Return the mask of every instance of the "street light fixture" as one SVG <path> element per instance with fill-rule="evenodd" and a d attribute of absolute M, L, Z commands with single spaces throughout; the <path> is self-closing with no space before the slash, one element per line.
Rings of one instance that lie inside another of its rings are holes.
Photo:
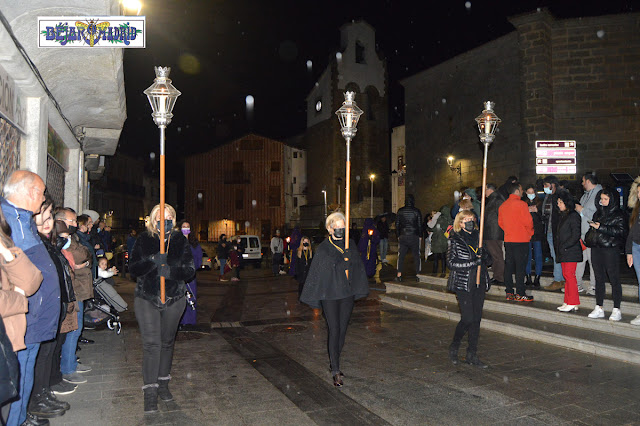
<path fill-rule="evenodd" d="M 373 203 L 374 189 L 373 187 L 375 176 L 376 178 L 375 174 L 370 174 L 369 178 L 371 183 L 371 194 L 370 213 L 370 217 L 373 218 Z"/>
<path fill-rule="evenodd" d="M 164 241 L 165 237 L 164 223 L 165 197 L 165 129 L 170 123 L 173 116 L 172 111 L 178 96 L 182 94 L 172 84 L 169 78 L 170 71 L 170 67 L 154 67 L 156 76 L 153 84 L 143 92 L 147 96 L 152 109 L 152 116 L 155 123 L 160 128 L 160 205 L 159 218 L 161 222 L 160 230 L 160 253 L 165 254 L 165 245 Z M 165 277 L 160 277 L 161 298 L 161 302 L 165 304 Z"/>
<path fill-rule="evenodd" d="M 485 108 L 479 116 L 475 120 L 478 126 L 479 134 L 480 139 L 484 146 L 483 171 L 481 209 L 480 226 L 479 247 L 482 247 L 484 224 L 485 200 L 487 173 L 487 158 L 489 145 L 494 141 L 497 128 L 501 120 L 494 112 L 493 109 L 496 103 L 489 101 L 485 102 Z M 476 282 L 478 286 L 480 285 L 481 273 L 481 267 L 479 266 L 477 270 Z"/>
<path fill-rule="evenodd" d="M 358 121 L 363 112 L 357 105 L 355 101 L 355 93 L 348 91 L 344 93 L 345 99 L 341 107 L 335 113 L 338 117 L 340 123 L 342 136 L 346 139 L 346 183 L 345 206 L 346 229 L 345 238 L 345 249 L 349 249 L 350 192 L 350 170 L 351 166 L 350 157 L 350 149 L 351 141 L 356 134 Z"/>
<path fill-rule="evenodd" d="M 451 170 L 451 171 L 455 171 L 460 177 L 461 175 L 461 163 L 457 164 L 459 165 L 455 167 L 454 168 L 453 163 L 455 159 L 453 156 L 449 156 L 448 158 L 447 156 L 447 163 Z"/>
<path fill-rule="evenodd" d="M 137 16 L 138 15 L 139 15 L 141 11 L 142 5 L 141 1 L 137 0 L 121 0 L 121 4 L 124 10 L 135 11 Z"/>

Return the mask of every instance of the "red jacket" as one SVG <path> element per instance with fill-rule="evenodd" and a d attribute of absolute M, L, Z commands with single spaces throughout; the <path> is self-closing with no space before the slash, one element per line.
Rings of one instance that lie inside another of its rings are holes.
<path fill-rule="evenodd" d="M 504 242 L 523 243 L 530 242 L 534 232 L 533 222 L 526 203 L 519 198 L 516 194 L 510 194 L 508 199 L 498 208 L 498 223 L 504 232 Z"/>

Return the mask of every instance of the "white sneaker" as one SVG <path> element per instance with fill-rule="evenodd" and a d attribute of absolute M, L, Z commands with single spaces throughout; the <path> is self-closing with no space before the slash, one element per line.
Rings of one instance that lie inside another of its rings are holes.
<path fill-rule="evenodd" d="M 557 310 L 561 310 L 564 309 L 567 305 L 566 303 L 562 303 L 564 304 L 556 308 L 559 309 Z"/>
<path fill-rule="evenodd" d="M 610 321 L 620 321 L 622 317 L 621 316 L 621 312 L 619 308 L 613 308 L 612 312 L 609 318 Z"/>
<path fill-rule="evenodd" d="M 630 321 L 630 324 L 635 325 L 640 325 L 640 316 L 639 314 L 636 318 Z"/>
<path fill-rule="evenodd" d="M 589 318 L 604 318 L 605 316 L 604 310 L 603 310 L 601 306 L 596 305 L 593 311 L 589 314 L 588 315 Z"/>
<path fill-rule="evenodd" d="M 578 311 L 578 305 L 572 305 L 564 304 L 564 305 L 557 308 L 559 311 L 564 312 Z"/>
<path fill-rule="evenodd" d="M 596 294 L 595 287 L 589 287 L 588 291 L 587 289 L 587 294 L 590 295 L 595 296 Z"/>

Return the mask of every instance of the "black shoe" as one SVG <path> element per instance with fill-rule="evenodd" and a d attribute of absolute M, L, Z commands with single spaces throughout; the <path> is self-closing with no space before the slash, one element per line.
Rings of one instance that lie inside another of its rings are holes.
<path fill-rule="evenodd" d="M 67 411 L 60 406 L 51 404 L 45 396 L 41 394 L 32 395 L 31 400 L 28 406 L 28 412 L 38 417 L 47 419 L 48 418 L 53 418 L 61 416 Z"/>
<path fill-rule="evenodd" d="M 454 343 L 452 343 L 449 347 L 449 358 L 453 365 L 458 365 L 459 362 L 458 357 L 458 350 L 459 346 Z"/>
<path fill-rule="evenodd" d="M 396 278 L 396 282 L 402 282 L 402 276 L 397 276 Z"/>
<path fill-rule="evenodd" d="M 52 406 L 57 406 L 64 409 L 66 411 L 70 409 L 70 405 L 68 402 L 60 400 L 57 398 L 51 389 L 47 389 L 49 390 L 43 390 L 43 394 L 44 396 L 49 402 Z"/>
<path fill-rule="evenodd" d="M 94 342 L 94 340 L 85 338 L 84 337 L 80 337 L 78 341 L 79 343 L 88 344 L 93 344 Z"/>
<path fill-rule="evenodd" d="M 470 354 L 468 353 L 465 360 L 466 363 L 474 366 L 481 369 L 485 369 L 488 368 L 488 365 L 484 364 L 477 356 L 476 354 Z"/>
<path fill-rule="evenodd" d="M 50 424 L 49 420 L 42 418 L 40 418 L 36 416 L 29 412 L 28 411 L 27 416 L 25 422 L 23 422 L 21 426 L 46 426 Z"/>
<path fill-rule="evenodd" d="M 532 283 L 531 278 L 529 274 L 526 274 L 526 276 L 525 285 L 529 287 L 533 286 L 533 281 Z"/>
<path fill-rule="evenodd" d="M 145 414 L 158 412 L 158 387 L 149 387 L 144 389 L 144 412 Z"/>
<path fill-rule="evenodd" d="M 536 288 L 540 288 L 540 280 L 541 276 L 540 275 L 536 275 L 534 280 L 533 285 Z"/>
<path fill-rule="evenodd" d="M 343 382 L 339 373 L 333 376 L 334 387 L 341 387 L 343 386 Z"/>

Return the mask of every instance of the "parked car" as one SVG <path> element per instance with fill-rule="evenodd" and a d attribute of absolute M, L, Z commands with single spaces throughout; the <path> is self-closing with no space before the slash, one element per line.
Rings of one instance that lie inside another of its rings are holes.
<path fill-rule="evenodd" d="M 262 245 L 259 236 L 255 235 L 241 235 L 237 236 L 233 236 L 229 241 L 235 241 L 240 238 L 245 249 L 243 255 L 242 263 L 245 264 L 251 263 L 256 267 L 260 267 L 262 260 Z"/>
<path fill-rule="evenodd" d="M 211 256 L 210 258 L 207 253 L 203 251 L 202 264 L 200 269 L 207 270 L 211 270 L 213 265 Z"/>

